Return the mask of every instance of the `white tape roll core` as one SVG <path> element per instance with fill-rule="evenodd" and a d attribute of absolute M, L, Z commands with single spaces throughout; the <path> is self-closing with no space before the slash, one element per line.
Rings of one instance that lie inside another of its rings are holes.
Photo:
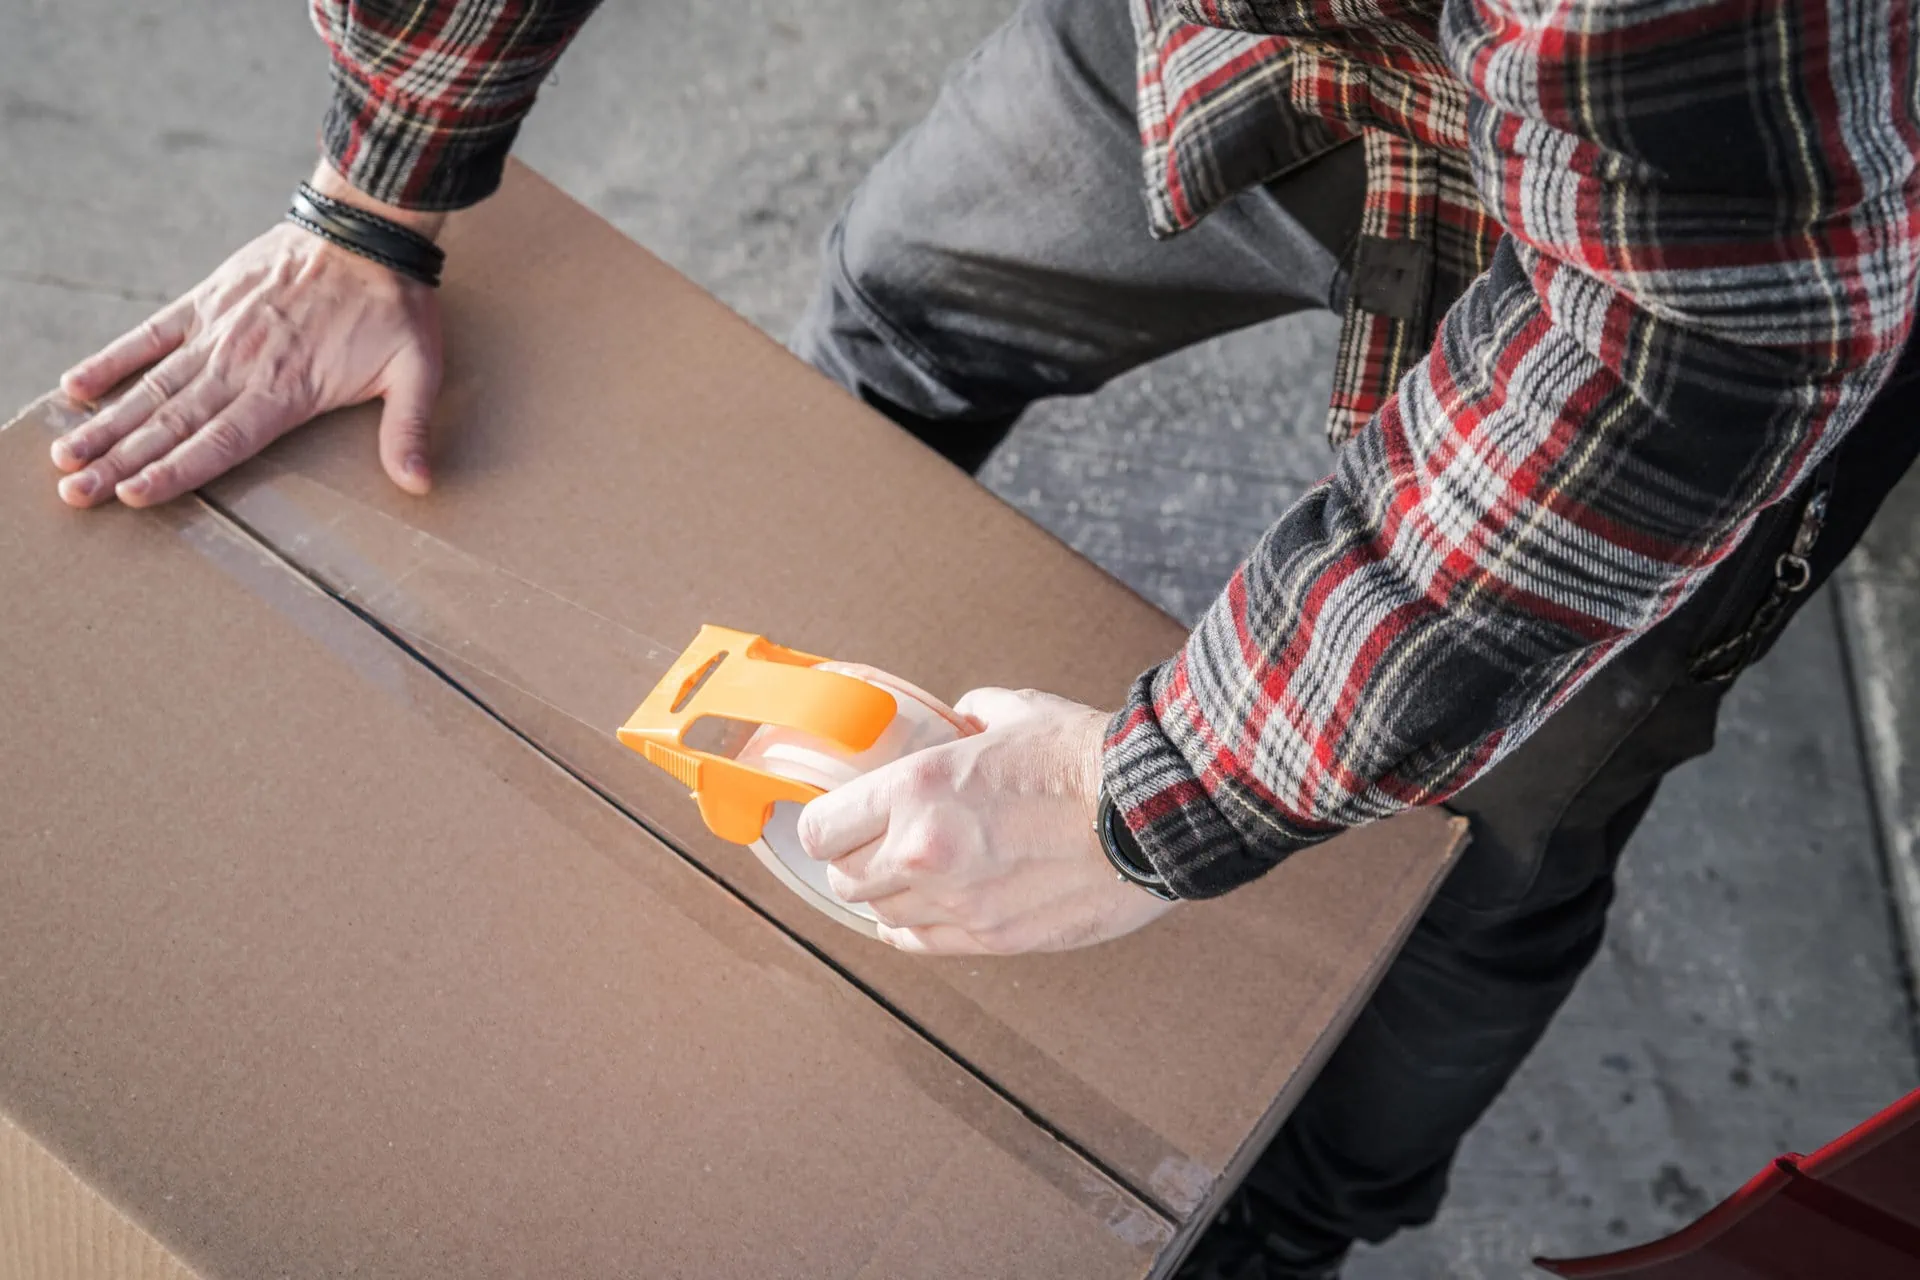
<path fill-rule="evenodd" d="M 817 669 L 853 676 L 892 694 L 899 711 L 869 750 L 852 753 L 815 736 L 770 724 L 757 729 L 736 758 L 737 762 L 830 791 L 861 775 L 917 751 L 954 741 L 972 731 L 956 713 L 926 692 L 887 673 L 859 664 L 826 662 Z M 806 857 L 796 833 L 801 804 L 777 802 L 760 838 L 750 849 L 783 883 L 825 914 L 869 936 L 877 936 L 877 918 L 867 905 L 843 902 L 827 884 L 827 865 Z"/>

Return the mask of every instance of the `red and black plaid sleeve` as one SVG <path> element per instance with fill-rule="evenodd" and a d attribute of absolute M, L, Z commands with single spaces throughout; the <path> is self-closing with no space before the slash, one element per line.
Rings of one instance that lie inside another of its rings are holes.
<path fill-rule="evenodd" d="M 310 0 L 313 23 L 333 53 L 333 97 L 322 126 L 322 145 L 329 160 L 355 187 L 386 203 L 422 210 L 448 210 L 471 205 L 496 190 L 510 146 L 545 77 L 599 0 Z"/>
<path fill-rule="evenodd" d="M 1259 875 L 1292 851 L 1399 809 L 1442 801 L 1522 741 L 1618 648 L 1668 613 L 1743 536 L 1757 510 L 1787 494 L 1858 417 L 1896 360 L 1911 324 L 1920 259 L 1920 149 L 1912 5 L 1870 0 L 1648 0 L 1626 5 L 1595 0 L 1449 0 L 1441 12 L 1440 47 L 1468 91 L 1467 140 L 1480 199 L 1506 229 L 1490 269 L 1446 312 L 1433 347 L 1339 455 L 1336 470 L 1266 534 L 1175 660 L 1144 676 L 1111 727 L 1105 780 L 1150 859 L 1183 896 L 1216 895 Z"/>

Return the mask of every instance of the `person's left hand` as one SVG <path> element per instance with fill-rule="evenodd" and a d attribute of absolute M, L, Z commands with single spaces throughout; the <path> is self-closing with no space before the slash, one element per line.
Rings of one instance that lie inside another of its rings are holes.
<path fill-rule="evenodd" d="M 846 902 L 867 902 L 882 920 L 881 939 L 905 951 L 945 954 L 1003 954 L 1084 947 L 1137 930 L 1175 906 L 1119 878 L 1103 852 L 1095 827 L 1106 713 L 1051 695 L 988 688 L 969 693 L 954 708 L 982 728 L 980 733 L 897 760 L 814 800 L 803 811 L 798 832 L 808 856 L 829 863 L 828 883 Z"/>

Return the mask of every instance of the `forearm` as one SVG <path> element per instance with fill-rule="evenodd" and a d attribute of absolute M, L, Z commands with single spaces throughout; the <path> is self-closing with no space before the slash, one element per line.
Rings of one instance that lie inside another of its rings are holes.
<path fill-rule="evenodd" d="M 1187 897 L 1227 891 L 1305 845 L 1402 808 L 1443 800 L 1516 746 L 1611 655 L 1671 611 L 1743 536 L 1757 510 L 1787 494 L 1860 415 L 1900 352 L 1912 322 L 1920 250 L 1911 108 L 1867 93 L 1897 78 L 1868 55 L 1889 42 L 1827 47 L 1833 17 L 1820 0 L 1798 0 L 1771 17 L 1731 2 L 1672 13 L 1614 14 L 1578 40 L 1546 40 L 1539 19 L 1484 0 L 1450 10 L 1449 51 L 1475 95 L 1470 123 L 1480 195 L 1508 230 L 1493 266 L 1446 315 L 1435 347 L 1341 456 L 1335 473 L 1271 529 L 1176 659 L 1143 679 L 1109 736 L 1105 780 L 1156 866 Z M 1586 30 L 1580 4 L 1556 20 Z"/>
<path fill-rule="evenodd" d="M 312 21 L 333 54 L 333 96 L 321 129 L 323 155 L 352 188 L 389 206 L 437 213 L 472 205 L 496 189 L 510 147 L 544 80 L 599 0 L 311 0 Z"/>
<path fill-rule="evenodd" d="M 1794 380 L 1688 405 L 1685 421 L 1656 411 L 1545 318 L 1538 296 L 1513 280 L 1518 264 L 1506 253 L 1506 270 L 1478 284 L 1447 323 L 1440 349 L 1404 383 L 1401 395 L 1342 452 L 1336 472 L 1270 529 L 1174 661 L 1141 680 L 1110 734 L 1105 779 L 1153 862 L 1184 897 L 1222 893 L 1259 875 L 1294 851 L 1404 808 L 1444 801 L 1519 744 L 1617 650 L 1667 615 L 1742 537 L 1754 513 L 1789 490 L 1865 405 L 1891 357 L 1872 359 L 1824 384 Z M 1488 337 L 1534 327 L 1524 358 Z"/>

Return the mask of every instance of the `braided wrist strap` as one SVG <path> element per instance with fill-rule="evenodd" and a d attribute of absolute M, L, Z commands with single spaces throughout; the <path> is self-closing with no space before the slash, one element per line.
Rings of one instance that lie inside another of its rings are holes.
<path fill-rule="evenodd" d="M 381 264 L 401 274 L 432 287 L 438 287 L 446 254 L 433 241 L 409 228 L 318 192 L 304 181 L 295 190 L 285 219 L 337 246 Z"/>

